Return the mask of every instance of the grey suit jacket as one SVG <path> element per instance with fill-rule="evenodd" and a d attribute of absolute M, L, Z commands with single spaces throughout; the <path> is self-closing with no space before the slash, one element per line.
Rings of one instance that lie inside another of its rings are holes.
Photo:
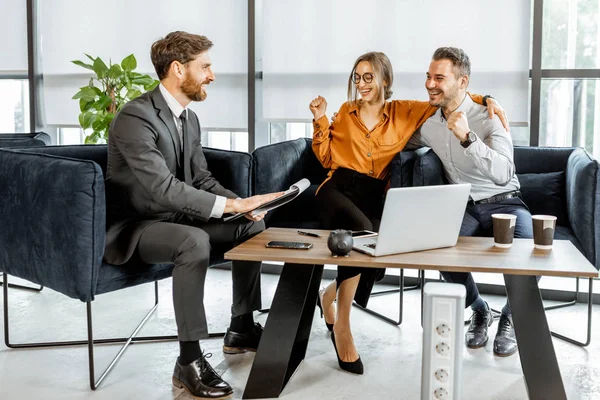
<path fill-rule="evenodd" d="M 168 218 L 178 211 L 204 221 L 209 219 L 217 195 L 233 198 L 239 197 L 220 185 L 209 172 L 200 141 L 200 125 L 196 114 L 188 109 L 187 131 L 191 164 L 190 169 L 193 182 L 193 187 L 176 178 L 177 169 L 184 159 L 180 151 L 180 139 L 171 112 L 158 87 L 126 104 L 114 119 L 109 129 L 107 174 L 105 180 L 107 200 L 107 237 L 104 259 L 109 263 L 119 265 L 128 261 L 133 254 L 143 231 L 151 224 Z"/>

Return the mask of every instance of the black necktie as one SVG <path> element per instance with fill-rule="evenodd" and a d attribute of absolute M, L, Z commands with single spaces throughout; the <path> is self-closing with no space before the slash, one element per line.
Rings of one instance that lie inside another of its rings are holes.
<path fill-rule="evenodd" d="M 184 110 L 179 117 L 181 121 L 181 128 L 183 144 L 183 165 L 185 181 L 189 185 L 193 185 L 191 174 L 190 146 L 189 144 L 188 131 L 187 120 L 186 115 L 188 111 Z"/>

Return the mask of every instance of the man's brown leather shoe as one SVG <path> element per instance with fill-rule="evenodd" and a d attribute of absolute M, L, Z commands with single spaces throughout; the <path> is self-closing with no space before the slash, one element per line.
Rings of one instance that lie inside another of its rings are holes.
<path fill-rule="evenodd" d="M 204 355 L 187 365 L 181 365 L 177 359 L 172 379 L 174 386 L 185 389 L 189 393 L 196 398 L 201 399 L 211 399 L 216 400 L 229 398 L 232 394 L 233 390 L 214 370 L 205 358 L 210 358 L 210 353 L 205 356 Z"/>

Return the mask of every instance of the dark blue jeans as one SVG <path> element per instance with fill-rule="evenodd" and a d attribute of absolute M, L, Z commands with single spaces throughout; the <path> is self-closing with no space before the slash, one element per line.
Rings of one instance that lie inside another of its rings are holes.
<path fill-rule="evenodd" d="M 472 204 L 470 201 L 466 209 L 460 232 L 460 236 L 478 236 L 489 237 L 493 236 L 492 221 L 491 215 L 497 213 L 513 214 L 517 216 L 514 238 L 533 238 L 533 232 L 532 221 L 530 211 L 520 198 L 510 198 L 497 203 L 489 204 Z M 468 307 L 476 300 L 479 295 L 478 289 L 474 281 L 471 273 L 449 272 L 441 272 L 445 282 L 458 283 L 465 285 L 467 293 L 466 296 L 466 307 Z"/>

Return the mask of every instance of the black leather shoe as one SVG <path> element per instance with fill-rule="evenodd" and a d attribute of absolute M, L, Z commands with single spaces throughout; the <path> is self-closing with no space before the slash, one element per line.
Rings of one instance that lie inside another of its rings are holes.
<path fill-rule="evenodd" d="M 493 316 L 489 306 L 487 310 L 475 310 L 472 315 L 470 324 L 465 335 L 465 342 L 467 347 L 472 348 L 480 348 L 485 346 L 488 341 L 488 328 L 493 322 Z"/>
<path fill-rule="evenodd" d="M 259 323 L 255 323 L 251 331 L 244 333 L 235 332 L 228 328 L 224 339 L 223 352 L 227 354 L 238 354 L 246 352 L 256 352 L 263 331 L 263 327 Z"/>
<path fill-rule="evenodd" d="M 232 396 L 233 390 L 214 370 L 205 358 L 210 358 L 211 353 L 202 356 L 188 365 L 181 365 L 177 359 L 172 379 L 173 384 L 178 388 L 182 388 L 196 398 L 201 399 L 226 399 Z"/>
<path fill-rule="evenodd" d="M 512 320 L 512 316 L 507 316 L 502 313 L 498 325 L 498 329 L 494 340 L 493 351 L 496 356 L 503 357 L 507 357 L 513 354 L 518 350 L 517 343 Z"/>
<path fill-rule="evenodd" d="M 324 318 L 324 315 L 322 306 L 322 302 L 324 291 L 324 289 L 323 289 L 318 292 L 318 294 L 317 305 L 320 310 L 320 314 L 321 318 Z M 333 330 L 333 326 L 334 324 L 327 323 L 325 319 L 325 323 L 327 328 L 331 333 Z"/>
<path fill-rule="evenodd" d="M 346 371 L 356 374 L 362 375 L 364 372 L 364 367 L 360 357 L 356 360 L 352 362 L 348 362 L 342 361 L 338 354 L 337 349 L 334 332 L 332 330 L 331 336 L 331 340 L 332 340 L 340 368 Z"/>

